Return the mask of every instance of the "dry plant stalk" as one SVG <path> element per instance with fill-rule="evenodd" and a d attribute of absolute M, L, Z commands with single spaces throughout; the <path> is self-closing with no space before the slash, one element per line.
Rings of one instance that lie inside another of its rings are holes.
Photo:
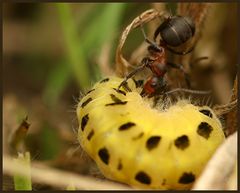
<path fill-rule="evenodd" d="M 166 13 L 164 12 L 159 12 L 153 9 L 149 9 L 141 14 L 142 15 L 138 16 L 126 27 L 121 36 L 119 42 L 116 52 L 115 63 L 116 61 L 116 72 L 119 76 L 123 76 L 126 74 L 127 70 L 127 68 L 131 66 L 127 60 L 123 57 L 122 53 L 122 49 L 130 31 L 138 27 L 142 24 L 146 23 L 158 17 L 160 17 Z"/>
<path fill-rule="evenodd" d="M 84 176 L 80 175 L 77 175 L 73 173 L 63 171 L 42 165 L 32 163 L 31 171 L 32 181 L 64 189 L 70 185 L 74 186 L 76 189 L 81 190 L 128 190 L 132 189 L 128 187 L 123 185 L 107 181 L 103 181 L 97 180 L 94 178 Z M 25 175 L 26 168 L 25 167 L 14 162 L 12 158 L 8 156 L 4 156 L 3 159 L 3 173 L 5 174 L 12 175 L 17 172 L 21 175 Z"/>
<path fill-rule="evenodd" d="M 21 146 L 23 141 L 27 134 L 28 130 L 30 126 L 30 122 L 29 124 L 27 120 L 28 119 L 27 115 L 23 120 L 19 126 L 10 137 L 9 141 L 10 149 L 11 153 L 13 154 L 17 154 L 17 152 L 19 152 L 22 148 Z"/>
<path fill-rule="evenodd" d="M 237 106 L 238 102 L 237 97 L 237 78 L 236 76 L 234 83 L 234 87 L 233 85 L 231 100 L 228 104 L 222 105 L 215 105 L 213 108 L 213 109 L 218 116 L 221 116 L 226 115 L 226 127 L 225 131 L 227 136 L 228 136 L 234 133 L 237 129 Z"/>
<path fill-rule="evenodd" d="M 229 136 L 226 140 L 217 150 L 205 168 L 202 174 L 194 185 L 193 190 L 221 190 L 232 189 L 235 187 L 229 187 L 228 184 L 229 180 L 233 180 L 230 178 L 235 171 L 235 167 L 237 160 L 237 133 L 236 131 L 233 135 Z M 235 184 L 237 180 L 237 176 L 234 180 Z"/>
<path fill-rule="evenodd" d="M 235 110 L 229 112 L 226 117 L 226 125 L 227 131 L 226 129 L 227 135 L 230 135 L 236 131 L 237 127 L 237 108 L 233 109 Z M 237 75 L 234 82 L 234 86 L 232 92 L 233 93 L 231 99 L 231 101 L 237 101 L 237 91 L 238 93 L 237 85 L 238 82 Z M 237 107 L 237 104 L 236 105 Z"/>

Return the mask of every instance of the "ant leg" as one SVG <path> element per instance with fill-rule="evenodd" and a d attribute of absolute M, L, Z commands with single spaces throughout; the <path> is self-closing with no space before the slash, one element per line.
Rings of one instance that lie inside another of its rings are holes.
<path fill-rule="evenodd" d="M 145 88 L 143 88 L 140 94 L 141 97 L 143 97 L 147 96 L 147 94 L 144 89 Z"/>
<path fill-rule="evenodd" d="M 212 91 L 210 90 L 205 91 L 201 90 L 194 90 L 181 88 L 178 88 L 174 89 L 170 91 L 166 92 L 166 94 L 170 94 L 176 92 L 184 92 L 194 94 L 203 95 L 207 95 L 212 93 Z"/>
<path fill-rule="evenodd" d="M 188 89 L 189 88 L 191 88 L 190 78 L 189 75 L 185 70 L 182 65 L 174 64 L 176 63 L 167 62 L 167 65 L 172 66 L 170 67 L 175 68 L 181 70 L 183 72 Z"/>
<path fill-rule="evenodd" d="M 135 71 L 130 72 L 121 83 L 118 88 L 118 90 L 124 85 L 126 84 L 127 80 L 137 73 L 138 72 L 145 68 L 146 64 L 142 62 L 144 64 L 142 65 L 134 70 Z"/>
<path fill-rule="evenodd" d="M 167 49 L 173 53 L 179 55 L 185 55 L 193 51 L 195 47 L 195 44 L 194 46 L 190 48 L 187 52 L 178 52 L 167 46 L 166 45 L 166 49 Z"/>

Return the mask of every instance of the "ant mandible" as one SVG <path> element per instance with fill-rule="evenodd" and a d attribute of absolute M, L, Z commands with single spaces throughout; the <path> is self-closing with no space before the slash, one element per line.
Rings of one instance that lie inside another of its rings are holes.
<path fill-rule="evenodd" d="M 188 75 L 185 71 L 182 65 L 179 65 L 166 61 L 166 49 L 170 51 L 175 54 L 184 55 L 189 53 L 195 48 L 193 47 L 186 52 L 178 52 L 170 47 L 175 47 L 179 46 L 183 44 L 193 37 L 195 32 L 195 25 L 193 21 L 189 17 L 177 16 L 170 16 L 164 19 L 166 20 L 154 31 L 154 41 L 149 40 L 146 35 L 143 28 L 142 23 L 141 24 L 141 29 L 144 36 L 145 41 L 150 44 L 148 47 L 149 56 L 145 57 L 141 62 L 142 65 L 136 69 L 126 76 L 124 81 L 119 85 L 118 89 L 125 85 L 128 79 L 132 77 L 132 76 L 146 67 L 150 69 L 153 73 L 148 79 L 144 85 L 143 89 L 140 96 L 146 96 L 151 97 L 160 94 L 164 93 L 167 85 L 164 77 L 169 67 L 176 68 L 182 71 L 185 77 L 186 82 L 188 87 L 190 88 L 190 83 Z M 161 38 L 159 45 L 155 42 L 158 35 L 159 34 Z"/>

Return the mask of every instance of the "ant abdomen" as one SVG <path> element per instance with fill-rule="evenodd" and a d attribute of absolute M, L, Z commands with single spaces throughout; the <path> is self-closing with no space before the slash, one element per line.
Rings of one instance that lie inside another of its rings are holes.
<path fill-rule="evenodd" d="M 154 34 L 154 39 L 156 39 L 159 33 L 161 37 L 161 39 L 166 45 L 170 46 L 175 47 L 179 46 L 183 44 L 193 37 L 195 32 L 195 25 L 191 18 L 187 17 L 179 16 L 174 16 L 167 19 L 156 29 L 156 30 Z"/>

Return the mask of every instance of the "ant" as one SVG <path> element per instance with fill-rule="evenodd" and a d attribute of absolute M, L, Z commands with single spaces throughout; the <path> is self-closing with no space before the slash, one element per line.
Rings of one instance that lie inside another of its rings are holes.
<path fill-rule="evenodd" d="M 143 89 L 140 96 L 146 96 L 151 97 L 160 94 L 164 93 L 166 90 L 167 84 L 164 77 L 169 67 L 176 68 L 180 70 L 184 73 L 185 78 L 188 88 L 190 88 L 190 82 L 188 74 L 185 71 L 182 65 L 178 65 L 170 62 L 167 62 L 166 57 L 166 49 L 170 51 L 174 54 L 183 55 L 190 53 L 194 48 L 194 46 L 186 52 L 178 52 L 170 47 L 177 47 L 183 44 L 193 37 L 195 32 L 195 25 L 191 18 L 187 17 L 179 16 L 168 16 L 162 24 L 155 30 L 154 35 L 154 41 L 149 40 L 146 35 L 143 28 L 142 23 L 140 24 L 142 32 L 144 36 L 145 41 L 150 44 L 148 47 L 149 56 L 143 58 L 141 62 L 142 65 L 136 69 L 126 76 L 124 81 L 119 85 L 118 90 L 121 87 L 126 85 L 127 80 L 139 71 L 140 71 L 146 67 L 150 69 L 153 73 L 148 79 L 144 85 Z M 156 39 L 159 34 L 161 38 L 159 45 L 156 43 Z"/>

